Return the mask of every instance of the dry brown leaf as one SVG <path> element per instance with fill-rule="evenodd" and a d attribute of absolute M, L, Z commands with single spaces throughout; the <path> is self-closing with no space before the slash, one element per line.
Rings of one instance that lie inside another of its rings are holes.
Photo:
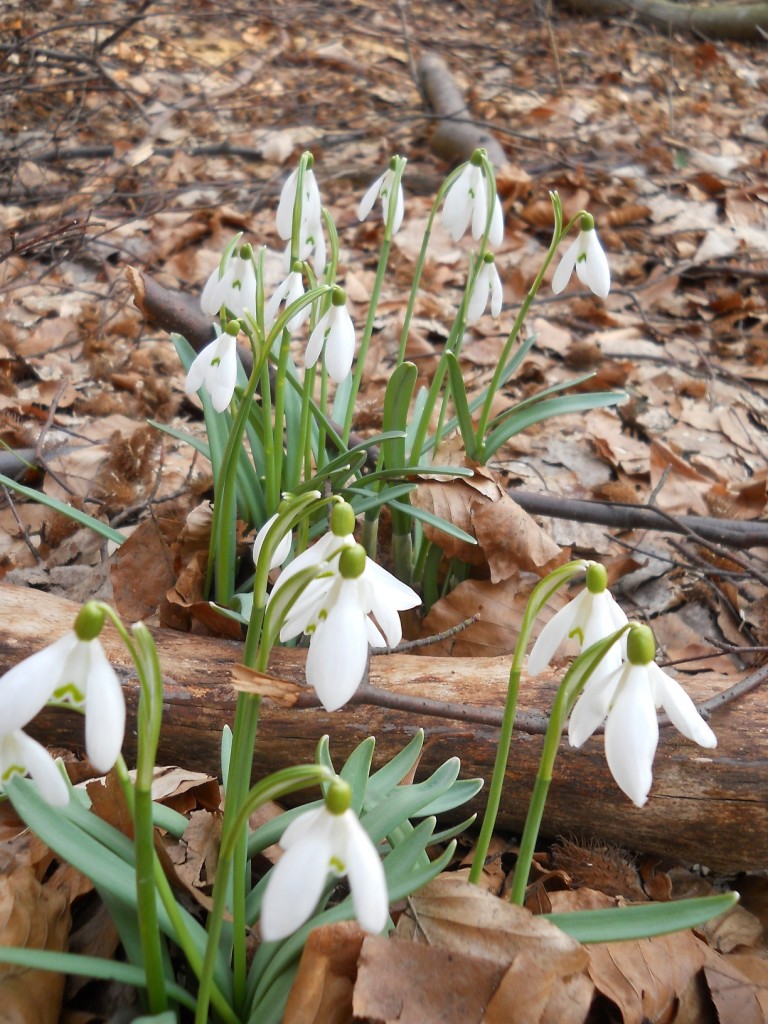
<path fill-rule="evenodd" d="M 457 657 L 487 657 L 507 654 L 515 648 L 529 595 L 539 579 L 531 574 L 520 574 L 495 584 L 488 580 L 467 580 L 461 583 L 446 597 L 435 603 L 423 623 L 424 635 L 434 635 L 452 627 L 476 614 L 480 614 L 480 619 L 452 638 L 424 649 L 423 654 L 453 655 Z M 558 591 L 537 622 L 541 626 L 566 602 L 566 598 Z"/>
<path fill-rule="evenodd" d="M 704 946 L 704 976 L 716 1011 L 718 1024 L 765 1024 L 764 1010 L 768 1004 L 767 979 L 765 971 L 755 980 L 754 976 L 758 974 L 754 964 L 744 964 L 749 974 L 742 971 L 739 965 L 742 961 L 725 957 Z"/>
<path fill-rule="evenodd" d="M 424 525 L 425 536 L 440 547 L 447 558 L 456 558 L 476 566 L 488 565 L 493 583 L 505 580 L 518 571 L 533 571 L 543 576 L 565 557 L 553 540 L 509 495 L 503 482 L 487 468 L 470 463 L 465 459 L 460 461 L 474 469 L 474 477 L 451 480 L 431 480 L 420 483 L 410 497 L 414 505 L 451 523 L 477 539 L 477 546 L 461 541 L 428 524 Z"/>
<path fill-rule="evenodd" d="M 364 941 L 359 961 L 357 982 L 354 989 L 353 1008 L 355 1018 L 363 1017 L 379 1024 L 482 1024 L 483 1008 L 491 997 L 504 973 L 504 968 L 491 960 L 451 952 L 444 949 L 394 939 L 386 939 L 368 936 Z"/>
<path fill-rule="evenodd" d="M 564 976 L 582 970 L 589 960 L 583 946 L 542 917 L 535 917 L 529 911 L 509 903 L 478 887 L 467 884 L 465 880 L 446 873 L 439 876 L 413 896 L 409 902 L 409 912 L 400 917 L 395 934 L 439 946 L 458 954 L 490 959 L 507 967 L 518 954 L 526 954 L 547 962 L 559 974 Z"/>
<path fill-rule="evenodd" d="M 18 868 L 11 874 L 0 878 L 0 945 L 59 951 L 66 949 L 70 923 L 70 913 L 66 895 L 38 882 L 32 868 Z M 59 1018 L 65 978 L 62 974 L 0 963 L 0 1003 L 3 1020 L 13 1024 L 56 1024 Z"/>
<path fill-rule="evenodd" d="M 143 522 L 116 551 L 110 573 L 115 605 L 120 615 L 130 623 L 142 621 L 155 613 L 175 579 L 172 557 L 168 546 L 177 538 L 181 524 L 175 520 L 160 519 L 153 517 Z"/>
<path fill-rule="evenodd" d="M 365 935 L 356 922 L 345 921 L 324 926 L 311 932 L 304 947 L 297 974 L 284 1011 L 283 1024 L 351 1024 L 353 1017 L 353 988 L 357 972 L 357 964 Z"/>

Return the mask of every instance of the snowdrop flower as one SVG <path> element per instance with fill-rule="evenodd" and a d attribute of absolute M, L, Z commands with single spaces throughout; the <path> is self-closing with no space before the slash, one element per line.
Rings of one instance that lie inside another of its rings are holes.
<path fill-rule="evenodd" d="M 384 223 L 388 224 L 393 202 L 394 208 L 392 226 L 393 237 L 401 226 L 404 214 L 404 201 L 402 185 L 398 183 L 397 191 L 393 188 L 398 158 L 393 157 L 387 170 L 371 184 L 359 205 L 358 212 L 358 220 L 363 221 L 368 216 L 377 198 L 381 198 Z"/>
<path fill-rule="evenodd" d="M 94 602 L 88 602 L 79 612 L 73 631 L 16 665 L 0 679 L 0 729 L 4 736 L 13 735 L 26 724 L 49 702 L 86 707 L 85 741 L 88 758 L 99 772 L 105 773 L 112 768 L 121 750 L 125 723 L 125 704 L 122 689 L 98 639 L 104 622 L 104 611 Z M 25 747 L 28 759 L 30 748 Z"/>
<path fill-rule="evenodd" d="M 279 236 L 284 240 L 289 241 L 287 256 L 290 262 L 292 248 L 290 242 L 293 235 L 294 209 L 296 202 L 300 199 L 301 207 L 299 217 L 299 237 L 296 241 L 296 249 L 295 258 L 301 261 L 308 260 L 314 251 L 313 263 L 316 274 L 320 275 L 324 271 L 326 255 L 325 241 L 322 229 L 322 207 L 319 191 L 312 167 L 312 155 L 307 153 L 302 178 L 302 194 L 298 197 L 299 168 L 295 169 L 289 176 L 282 188 L 276 215 L 276 224 Z"/>
<path fill-rule="evenodd" d="M 690 698 L 676 681 L 655 664 L 655 640 L 649 626 L 633 625 L 629 631 L 627 642 L 627 661 L 607 675 L 590 676 L 573 710 L 569 725 L 569 739 L 572 746 L 580 747 L 600 724 L 605 721 L 605 750 L 608 766 L 619 787 L 639 807 L 645 803 L 652 784 L 652 765 L 658 741 L 657 707 L 663 707 L 675 727 L 685 736 L 703 747 L 712 748 L 718 744 L 715 735 L 699 714 Z"/>
<path fill-rule="evenodd" d="M 351 789 L 339 778 L 329 787 L 324 806 L 306 811 L 288 825 L 279 843 L 285 852 L 270 873 L 263 898 L 260 921 L 262 938 L 268 942 L 285 939 L 308 920 L 321 897 L 329 877 L 348 875 L 356 918 L 363 929 L 377 934 L 386 927 L 388 916 L 388 896 L 383 866 L 376 848 L 351 808 Z"/>
<path fill-rule="evenodd" d="M 402 626 L 398 612 L 415 606 L 421 601 L 415 592 L 367 557 L 363 548 L 353 540 L 354 512 L 345 502 L 335 505 L 331 515 L 331 530 L 318 543 L 298 557 L 281 576 L 270 598 L 296 573 L 313 565 L 318 566 L 318 573 L 291 608 L 281 629 L 280 639 L 285 641 L 305 632 L 311 637 L 305 672 L 307 681 L 313 687 L 326 710 L 335 711 L 349 701 L 361 682 L 367 665 L 369 645 L 375 648 L 394 647 L 402 640 Z"/>
<path fill-rule="evenodd" d="M 295 264 L 284 280 L 278 286 L 265 308 L 265 323 L 268 331 L 270 331 L 277 317 L 279 307 L 283 302 L 286 308 L 303 296 L 304 292 L 301 264 Z M 310 311 L 310 304 L 307 304 L 287 322 L 286 328 L 291 334 L 297 331 L 308 318 Z"/>
<path fill-rule="evenodd" d="M 31 775 L 43 799 L 53 807 L 64 807 L 69 801 L 69 789 L 66 782 L 54 760 L 44 747 L 19 729 L 0 736 L 0 791 L 14 775 Z"/>
<path fill-rule="evenodd" d="M 346 295 L 342 288 L 335 287 L 332 292 L 332 303 L 329 309 L 320 319 L 311 333 L 305 354 L 305 366 L 309 368 L 314 366 L 324 348 L 324 364 L 330 376 L 337 384 L 342 382 L 350 372 L 355 350 L 355 330 L 346 306 Z"/>
<path fill-rule="evenodd" d="M 489 192 L 489 184 L 485 175 L 481 157 L 475 153 L 451 187 L 445 199 L 442 217 L 443 226 L 449 231 L 454 242 L 461 238 L 471 223 L 473 239 L 478 240 L 484 233 L 488 216 Z M 502 243 L 504 230 L 502 210 L 498 196 L 494 194 L 492 219 L 488 237 L 488 244 L 495 249 Z"/>
<path fill-rule="evenodd" d="M 626 615 L 607 589 L 607 574 L 605 568 L 598 563 L 589 563 L 586 568 L 586 587 L 578 596 L 558 611 L 542 630 L 528 658 L 528 671 L 530 675 L 537 675 L 547 667 L 560 645 L 568 638 L 575 638 L 582 650 L 605 638 L 628 622 Z M 621 645 L 614 645 L 606 654 L 595 671 L 604 675 L 621 665 Z"/>
<path fill-rule="evenodd" d="M 466 318 L 468 324 L 472 324 L 479 320 L 483 314 L 489 299 L 491 304 L 491 315 L 497 319 L 501 311 L 503 296 L 502 284 L 495 263 L 494 256 L 490 253 L 486 253 L 481 267 L 477 275 L 472 293 L 468 304 Z"/>
<path fill-rule="evenodd" d="M 595 230 L 593 217 L 586 213 L 582 215 L 580 225 L 581 229 L 577 237 L 565 252 L 556 270 L 552 280 L 552 289 L 555 294 L 561 293 L 566 286 L 575 268 L 580 281 L 599 297 L 604 298 L 608 295 L 610 288 L 610 270 L 606 256 L 600 244 Z"/>
<path fill-rule="evenodd" d="M 292 541 L 292 535 L 289 530 L 281 539 L 274 551 L 270 564 L 270 570 L 278 567 L 284 562 L 290 553 Z M 258 563 L 259 557 L 268 532 L 279 516 L 277 512 L 264 523 L 258 533 L 254 543 L 253 554 L 254 565 Z"/>
<path fill-rule="evenodd" d="M 251 246 L 246 244 L 237 252 L 238 235 L 220 264 L 210 275 L 203 290 L 200 301 L 202 312 L 213 318 L 218 317 L 223 306 L 236 317 L 244 317 L 246 312 L 255 313 L 257 302 L 257 281 Z"/>
<path fill-rule="evenodd" d="M 228 323 L 223 333 L 201 350 L 189 368 L 185 384 L 185 391 L 187 395 L 195 394 L 204 384 L 215 410 L 221 412 L 228 408 L 234 393 L 237 375 L 236 337 L 240 328 L 239 321 L 233 320 Z"/>

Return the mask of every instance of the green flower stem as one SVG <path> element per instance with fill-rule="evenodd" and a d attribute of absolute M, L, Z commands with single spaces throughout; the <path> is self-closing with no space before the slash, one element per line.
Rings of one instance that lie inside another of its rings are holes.
<path fill-rule="evenodd" d="M 555 215 L 555 226 L 551 242 L 543 263 L 523 302 L 510 332 L 488 388 L 485 401 L 482 406 L 477 425 L 477 460 L 482 463 L 485 458 L 485 436 L 495 395 L 505 374 L 511 350 L 523 325 L 529 309 L 541 285 L 547 270 L 563 238 L 567 235 L 571 228 L 581 217 L 584 211 L 580 211 L 568 223 L 563 230 L 562 225 L 562 210 L 559 198 L 556 193 L 550 193 Z"/>
<path fill-rule="evenodd" d="M 273 422 L 273 432 L 279 438 L 283 437 L 283 423 L 285 411 L 285 380 L 290 352 L 291 335 L 286 328 L 282 333 L 275 384 Z M 273 473 L 278 496 L 283 489 L 282 485 L 283 469 L 283 446 L 282 441 L 275 442 L 273 436 Z M 276 508 L 276 503 L 267 507 Z"/>
<path fill-rule="evenodd" d="M 407 308 L 403 325 L 401 332 L 397 365 L 404 362 L 409 330 L 415 307 L 416 299 L 425 262 L 435 218 L 439 207 L 450 188 L 466 166 L 462 164 L 452 172 L 441 185 L 431 209 L 415 269 Z"/>
<path fill-rule="evenodd" d="M 594 644 L 576 658 L 566 674 L 557 692 L 545 736 L 544 745 L 524 828 L 509 898 L 510 902 L 523 905 L 529 875 L 550 784 L 552 779 L 555 759 L 559 750 L 563 728 L 573 706 L 587 680 L 609 649 L 631 626 L 626 624 L 608 637 Z"/>
<path fill-rule="evenodd" d="M 522 665 L 534 623 L 542 608 L 564 582 L 584 569 L 586 563 L 580 559 L 559 567 L 538 583 L 529 597 L 512 660 L 499 740 L 487 803 L 479 837 L 469 876 L 469 882 L 477 884 L 481 877 L 497 818 L 502 794 L 510 748 L 520 684 Z"/>
<path fill-rule="evenodd" d="M 272 414 L 271 383 L 268 366 L 264 364 L 261 371 L 261 408 L 262 442 L 264 451 L 265 497 L 267 511 L 276 508 L 280 495 L 279 478 L 275 475 L 276 448 L 280 447 L 275 443 L 276 420 Z"/>
<path fill-rule="evenodd" d="M 237 466 L 246 423 L 258 384 L 266 367 L 268 349 L 265 344 L 254 366 L 233 420 L 222 462 L 223 485 L 221 495 L 214 508 L 214 521 L 212 529 L 211 546 L 212 555 L 215 559 L 214 576 L 216 601 L 224 606 L 228 605 L 234 591 L 236 530 Z"/>
<path fill-rule="evenodd" d="M 140 692 L 138 714 L 138 741 L 134 809 L 134 824 L 136 859 L 137 917 L 147 983 L 148 1000 L 150 1013 L 157 1014 L 166 1010 L 168 1004 L 163 966 L 164 959 L 157 912 L 157 895 L 155 885 L 155 864 L 154 831 L 152 808 L 152 783 L 162 715 L 163 684 L 161 668 L 152 636 L 142 622 L 132 627 L 140 657 L 136 664 L 140 682 Z"/>
<path fill-rule="evenodd" d="M 398 158 L 391 187 L 384 233 L 374 284 L 368 307 L 368 314 L 357 358 L 342 431 L 342 439 L 348 444 L 356 398 L 360 387 L 366 357 L 372 335 L 376 312 L 391 250 L 393 221 L 396 208 L 396 198 L 406 163 L 406 159 Z"/>

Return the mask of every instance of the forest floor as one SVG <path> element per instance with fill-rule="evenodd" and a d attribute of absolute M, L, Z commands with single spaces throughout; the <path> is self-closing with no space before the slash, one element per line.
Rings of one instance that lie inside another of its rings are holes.
<path fill-rule="evenodd" d="M 707 516 L 747 526 L 765 518 L 768 499 L 768 60 L 766 48 L 663 33 L 626 16 L 599 23 L 523 2 L 350 0 L 322 4 L 148 1 L 127 6 L 117 0 L 31 0 L 0 15 L 0 109 L 4 126 L 0 168 L 0 415 L 0 472 L 18 479 L 16 451 L 35 466 L 22 479 L 129 535 L 150 518 L 180 523 L 210 495 L 210 466 L 148 421 L 202 434 L 199 402 L 184 395 L 184 375 L 168 335 L 136 310 L 125 269 L 132 266 L 167 288 L 196 297 L 234 233 L 282 251 L 273 220 L 280 188 L 302 150 L 312 150 L 323 201 L 333 212 L 341 244 L 340 274 L 354 319 L 362 323 L 375 272 L 381 226 L 356 217 L 360 195 L 396 152 L 406 157 L 406 222 L 397 237 L 366 367 L 355 430 L 380 430 L 383 391 L 393 366 L 408 287 L 433 197 L 453 163 L 433 151 L 434 120 L 416 83 L 415 65 L 427 49 L 441 55 L 464 93 L 471 118 L 496 137 L 508 160 L 497 172 L 507 231 L 495 257 L 505 289 L 502 317 L 481 319 L 463 347 L 461 365 L 470 388 L 488 383 L 514 318 L 548 250 L 551 226 L 550 190 L 558 190 L 567 215 L 589 208 L 609 258 L 614 286 L 605 301 L 574 283 L 556 298 L 545 281 L 525 325 L 537 340 L 502 398 L 511 405 L 543 388 L 594 371 L 576 390 L 624 390 L 625 404 L 539 423 L 503 446 L 491 467 L 510 490 L 550 496 L 555 514 L 539 521 L 559 549 L 604 561 L 628 612 L 653 622 L 663 658 L 681 673 L 709 673 L 726 685 L 761 664 L 768 641 L 768 541 L 735 544 L 686 532 L 578 522 L 569 515 L 578 499 L 656 509 L 666 517 Z M 0 571 L 4 581 L 73 599 L 113 598 L 116 556 L 95 534 L 4 486 L 0 510 Z M 424 382 L 434 369 L 466 281 L 468 244 L 454 242 L 437 226 L 406 351 Z M 472 614 L 483 594 L 488 615 L 439 650 L 468 657 L 505 653 L 528 590 L 523 574 L 511 572 L 491 601 L 482 579 L 431 609 L 423 631 L 437 632 Z M 151 619 L 165 594 L 141 594 Z"/>

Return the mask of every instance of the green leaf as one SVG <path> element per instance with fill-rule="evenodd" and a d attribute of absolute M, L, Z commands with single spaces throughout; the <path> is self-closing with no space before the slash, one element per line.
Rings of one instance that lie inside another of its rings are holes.
<path fill-rule="evenodd" d="M 395 368 L 386 386 L 383 407 L 383 426 L 385 431 L 402 431 L 401 436 L 382 443 L 381 448 L 384 464 L 391 469 L 398 469 L 406 465 L 406 437 L 405 430 L 407 426 L 409 409 L 418 374 L 417 366 L 410 362 L 404 362 Z"/>
<path fill-rule="evenodd" d="M 451 393 L 458 422 L 467 455 L 471 458 L 475 458 L 476 450 L 476 440 L 463 377 L 458 360 L 453 352 L 445 351 L 443 358 L 447 365 L 451 388 Z"/>
<path fill-rule="evenodd" d="M 119 961 L 76 954 L 27 948 L 0 947 L 0 962 L 17 965 L 28 968 L 114 981 L 140 988 L 147 987 L 144 972 L 141 968 Z M 196 1001 L 193 995 L 174 982 L 167 982 L 168 995 L 176 1001 L 192 1010 L 196 1009 Z M 176 1017 L 164 1014 L 160 1016 L 137 1018 L 141 1020 L 161 1021 L 165 1019 L 175 1024 Z"/>
<path fill-rule="evenodd" d="M 679 900 L 664 903 L 653 903 L 589 911 L 579 911 L 546 915 L 546 919 L 555 924 L 564 932 L 582 943 L 593 943 L 646 938 L 692 928 L 726 912 L 738 902 L 739 894 L 734 892 L 712 896 Z"/>
<path fill-rule="evenodd" d="M 457 780 L 445 794 L 420 809 L 419 816 L 426 815 L 437 815 L 453 809 L 469 801 L 483 788 L 484 779 L 477 779 Z"/>
<path fill-rule="evenodd" d="M 342 779 L 349 784 L 352 790 L 351 809 L 359 816 L 362 810 L 376 741 L 373 737 L 369 737 L 357 746 L 345 763 L 339 774 Z"/>
<path fill-rule="evenodd" d="M 419 814 L 421 808 L 427 806 L 450 789 L 456 779 L 461 766 L 458 758 L 450 758 L 426 780 L 417 784 L 395 787 L 385 799 L 361 818 L 361 822 L 375 844 L 391 833 L 408 818 Z"/>
<path fill-rule="evenodd" d="M 393 508 L 403 512 L 413 518 L 432 526 L 449 535 L 470 544 L 478 544 L 476 539 L 455 525 L 425 510 L 407 505 L 400 502 L 391 500 L 387 503 Z"/>
<path fill-rule="evenodd" d="M 418 729 L 410 742 L 383 767 L 370 776 L 368 783 L 366 797 L 366 807 L 370 801 L 372 807 L 391 792 L 390 791 L 400 784 L 417 762 L 422 750 L 425 736 L 424 729 Z"/>
<path fill-rule="evenodd" d="M 0 484 L 13 491 L 29 499 L 52 509 L 118 545 L 122 544 L 126 538 L 123 534 L 104 523 L 42 492 L 26 486 L 0 473 Z"/>
<path fill-rule="evenodd" d="M 565 396 L 540 402 L 526 408 L 518 415 L 511 415 L 504 423 L 489 434 L 485 442 L 485 458 L 489 458 L 511 437 L 526 429 L 533 424 L 559 415 L 587 411 L 597 408 L 616 405 L 626 401 L 627 395 L 623 392 L 597 392 L 591 393 Z"/>

